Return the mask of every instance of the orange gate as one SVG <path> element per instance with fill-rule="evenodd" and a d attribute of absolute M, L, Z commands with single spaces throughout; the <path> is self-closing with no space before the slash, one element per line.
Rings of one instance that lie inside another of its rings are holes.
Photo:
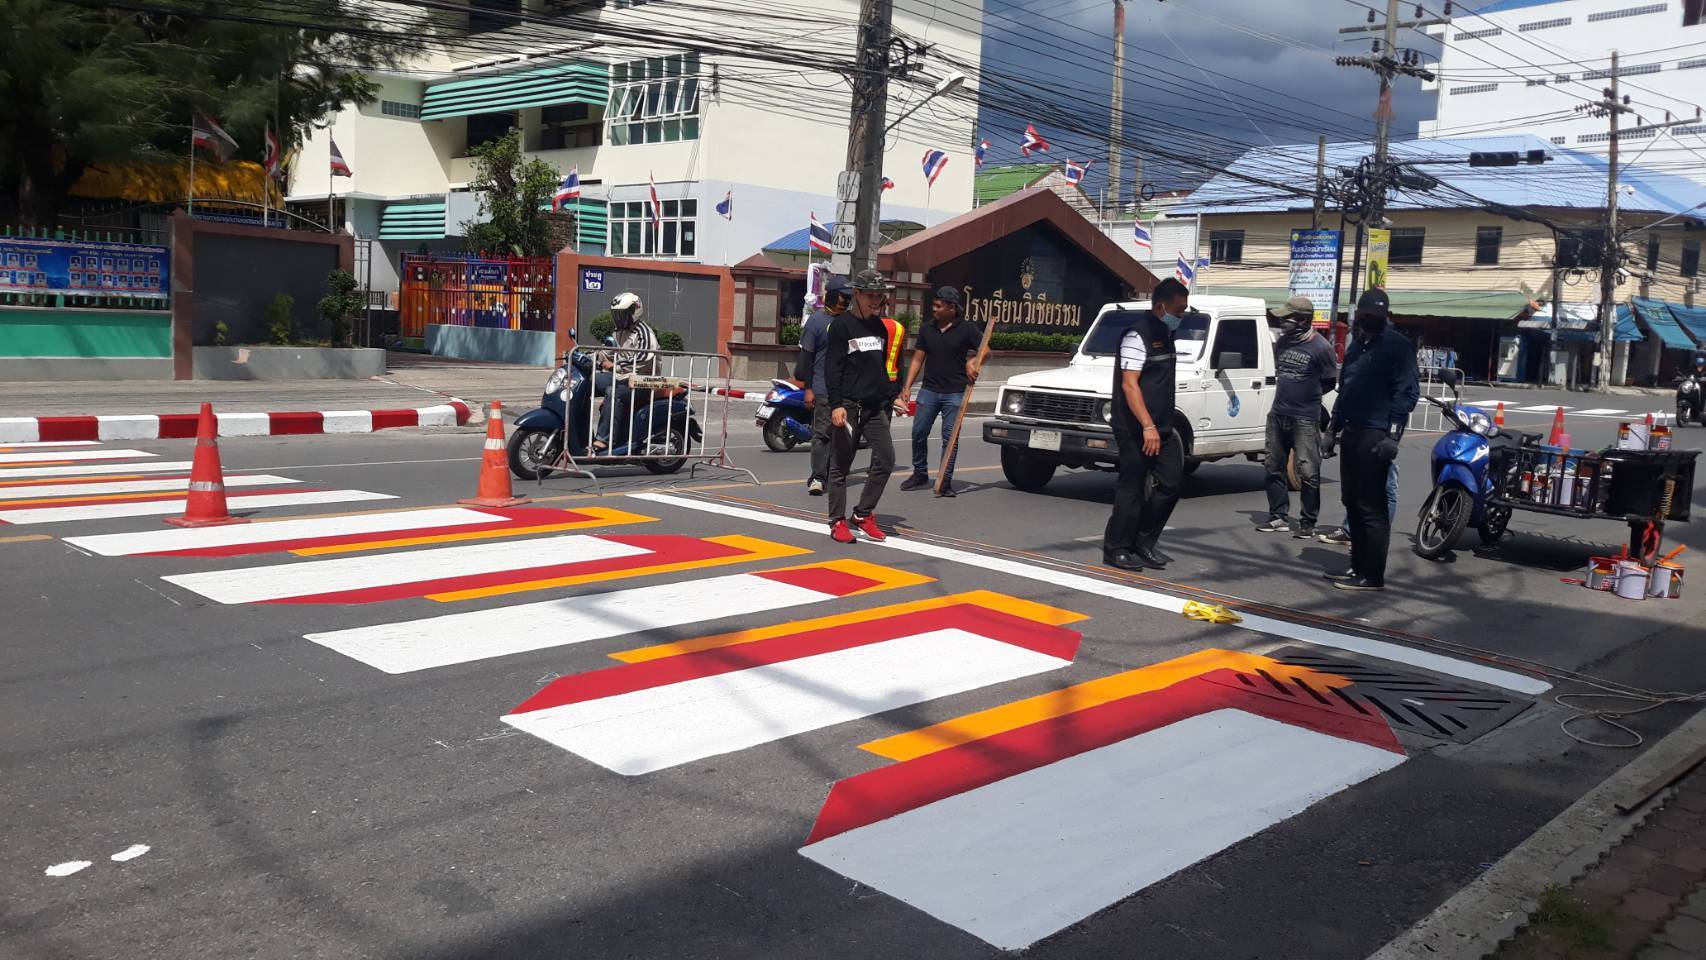
<path fill-rule="evenodd" d="M 443 324 L 519 330 L 549 331 L 554 329 L 555 258 L 453 256 L 406 254 L 402 257 L 399 301 L 400 333 L 402 337 L 424 337 L 426 324 Z"/>

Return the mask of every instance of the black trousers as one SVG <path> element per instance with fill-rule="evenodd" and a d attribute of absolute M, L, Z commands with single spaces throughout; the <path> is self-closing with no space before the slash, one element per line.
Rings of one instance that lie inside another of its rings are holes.
<path fill-rule="evenodd" d="M 1352 428 L 1345 431 L 1341 448 L 1341 493 L 1346 512 L 1346 527 L 1351 539 L 1351 569 L 1374 584 L 1383 585 L 1389 546 L 1391 522 L 1387 494 L 1387 481 L 1390 463 L 1375 455 L 1374 448 L 1386 435 L 1386 431 L 1375 428 Z"/>
<path fill-rule="evenodd" d="M 873 513 L 891 476 L 895 460 L 895 454 L 890 428 L 891 411 L 888 402 L 878 400 L 862 404 L 856 402 L 847 404 L 847 424 L 851 429 L 830 427 L 833 455 L 830 462 L 827 495 L 828 520 L 833 521 L 846 516 L 847 484 L 857 449 L 858 438 L 863 437 L 869 448 L 871 457 L 855 512 L 859 517 Z M 824 406 L 828 402 L 820 399 L 817 404 Z"/>
<path fill-rule="evenodd" d="M 1148 549 L 1155 547 L 1178 500 L 1183 479 L 1183 458 L 1178 435 L 1170 430 L 1162 433 L 1162 447 L 1156 456 L 1143 454 L 1141 437 L 1116 429 L 1120 465 L 1112 512 L 1105 530 L 1103 548 L 1105 556 L 1119 550 Z"/>

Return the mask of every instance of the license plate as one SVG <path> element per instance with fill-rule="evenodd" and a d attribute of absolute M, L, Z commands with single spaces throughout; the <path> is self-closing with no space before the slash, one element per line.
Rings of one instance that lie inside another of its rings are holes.
<path fill-rule="evenodd" d="M 1031 448 L 1053 451 L 1059 451 L 1061 447 L 1062 435 L 1060 431 L 1042 430 L 1033 430 L 1029 436 L 1028 445 Z"/>
<path fill-rule="evenodd" d="M 765 404 L 759 407 L 756 412 L 756 419 L 763 420 L 767 419 L 773 414 L 774 410 L 773 405 Z"/>

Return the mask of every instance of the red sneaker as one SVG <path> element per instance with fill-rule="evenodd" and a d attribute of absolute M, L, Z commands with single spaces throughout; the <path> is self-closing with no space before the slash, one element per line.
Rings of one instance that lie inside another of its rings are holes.
<path fill-rule="evenodd" d="M 856 537 L 846 518 L 834 520 L 830 525 L 830 533 L 835 542 L 846 544 L 855 543 Z"/>
<path fill-rule="evenodd" d="M 886 535 L 878 526 L 873 515 L 860 516 L 855 513 L 852 519 L 852 526 L 869 539 L 875 542 L 880 542 L 886 540 Z"/>

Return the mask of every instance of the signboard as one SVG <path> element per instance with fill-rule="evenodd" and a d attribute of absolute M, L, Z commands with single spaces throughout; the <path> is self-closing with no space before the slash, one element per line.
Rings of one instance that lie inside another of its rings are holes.
<path fill-rule="evenodd" d="M 468 278 L 469 284 L 484 284 L 501 285 L 507 282 L 508 270 L 508 264 L 503 262 L 479 261 L 470 264 Z"/>
<path fill-rule="evenodd" d="M 832 251 L 836 253 L 851 253 L 855 250 L 857 234 L 856 225 L 850 221 L 840 221 L 835 224 L 832 236 Z"/>
<path fill-rule="evenodd" d="M 602 270 L 582 268 L 582 286 L 583 290 L 598 292 L 604 289 L 604 275 Z"/>
<path fill-rule="evenodd" d="M 837 180 L 837 199 L 843 201 L 852 201 L 857 198 L 861 179 L 860 172 L 856 170 L 840 171 Z"/>
<path fill-rule="evenodd" d="M 0 238 L 0 293 L 114 295 L 164 300 L 170 296 L 169 266 L 171 253 L 167 247 L 112 243 L 88 243 L 42 239 Z"/>
<path fill-rule="evenodd" d="M 1368 247 L 1365 288 L 1386 288 L 1388 282 L 1391 229 L 1368 229 Z"/>
<path fill-rule="evenodd" d="M 1124 286 L 1119 277 L 1093 256 L 1082 250 L 1049 224 L 1035 224 L 998 237 L 969 252 L 930 269 L 928 276 L 929 287 L 948 286 L 960 290 L 965 302 L 965 319 L 978 325 L 993 317 L 999 330 L 1076 335 L 1084 332 L 1104 304 L 1121 299 Z"/>
<path fill-rule="evenodd" d="M 1329 325 L 1333 316 L 1338 258 L 1341 247 L 1341 233 L 1335 230 L 1293 230 L 1290 235 L 1289 280 L 1288 287 L 1290 295 L 1305 295 L 1315 304 L 1313 325 L 1323 327 Z"/>

